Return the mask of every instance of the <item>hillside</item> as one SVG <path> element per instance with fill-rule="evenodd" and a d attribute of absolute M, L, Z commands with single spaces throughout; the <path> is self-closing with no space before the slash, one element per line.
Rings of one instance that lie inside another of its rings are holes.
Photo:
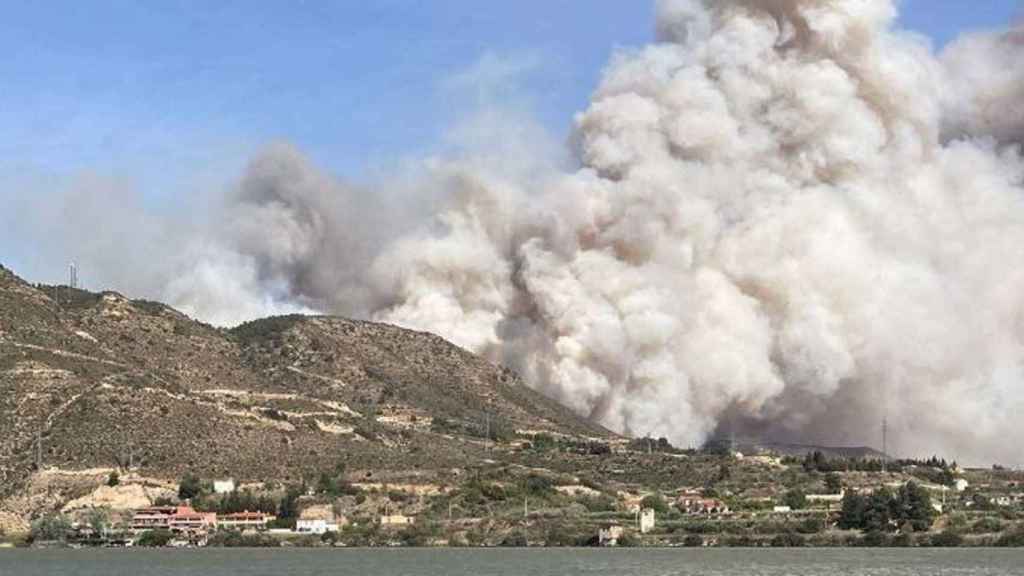
<path fill-rule="evenodd" d="M 0 267 L 0 491 L 15 493 L 35 468 L 38 457 L 43 467 L 71 470 L 133 466 L 141 476 L 175 478 L 190 470 L 252 481 L 295 481 L 344 461 L 349 469 L 386 470 L 438 470 L 464 466 L 487 455 L 489 444 L 484 437 L 524 435 L 540 431 L 580 438 L 612 438 L 611 434 L 526 387 L 514 372 L 494 365 L 434 335 L 379 324 L 328 317 L 277 317 L 223 330 L 199 323 L 162 304 L 130 299 L 114 292 L 94 293 L 62 287 L 33 286 Z"/>

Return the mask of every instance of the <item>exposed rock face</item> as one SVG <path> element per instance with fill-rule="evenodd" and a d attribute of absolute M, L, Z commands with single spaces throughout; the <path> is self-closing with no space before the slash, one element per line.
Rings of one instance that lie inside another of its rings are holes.
<path fill-rule="evenodd" d="M 114 293 L 96 294 L 64 287 L 34 287 L 0 267 L 0 499 L 22 492 L 39 459 L 43 470 L 75 471 L 132 467 L 141 477 L 176 478 L 191 470 L 209 477 L 233 477 L 240 481 L 294 481 L 344 462 L 353 470 L 438 470 L 461 467 L 487 454 L 486 432 L 543 431 L 573 436 L 607 438 L 611 434 L 524 386 L 514 372 L 494 365 L 434 335 L 391 326 L 329 317 L 276 317 L 223 331 L 197 322 L 162 304 L 131 300 Z"/>

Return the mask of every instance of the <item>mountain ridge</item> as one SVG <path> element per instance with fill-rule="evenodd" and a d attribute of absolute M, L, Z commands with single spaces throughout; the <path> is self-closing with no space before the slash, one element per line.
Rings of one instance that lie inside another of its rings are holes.
<path fill-rule="evenodd" d="M 610 441 L 619 437 L 527 387 L 513 370 L 497 366 L 435 335 L 382 324 L 325 316 L 285 316 L 256 320 L 226 331 L 203 324 L 161 303 L 130 299 L 115 292 L 91 292 L 65 287 L 32 286 L 5 268 L 0 268 L 0 431 L 0 481 L 9 495 L 39 466 L 66 469 L 133 466 L 148 476 L 175 478 L 191 470 L 249 480 L 297 481 L 344 461 L 349 467 L 371 470 L 436 470 L 463 467 L 487 455 L 491 441 L 544 433 L 591 441 Z"/>

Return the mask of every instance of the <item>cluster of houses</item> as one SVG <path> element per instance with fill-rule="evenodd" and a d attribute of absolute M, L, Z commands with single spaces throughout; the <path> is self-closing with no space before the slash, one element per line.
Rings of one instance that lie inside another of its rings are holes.
<path fill-rule="evenodd" d="M 303 516 L 297 520 L 294 529 L 272 529 L 271 524 L 276 518 L 272 514 L 245 511 L 236 513 L 222 514 L 207 512 L 200 512 L 187 505 L 177 506 L 156 506 L 137 510 L 133 513 L 129 526 L 130 530 L 136 534 L 151 530 L 166 530 L 174 534 L 178 540 L 191 543 L 204 543 L 211 532 L 216 530 L 257 531 L 286 534 L 322 535 L 329 532 L 338 532 L 348 521 L 330 515 L 317 515 Z M 414 517 L 394 514 L 380 517 L 379 521 L 382 526 L 399 527 L 412 525 L 415 521 Z"/>
<path fill-rule="evenodd" d="M 189 541 L 203 540 L 212 531 L 218 529 L 230 529 L 242 531 L 251 530 L 265 530 L 276 517 L 260 512 L 244 512 L 224 514 L 197 511 L 189 506 L 155 506 L 134 511 L 129 527 L 135 533 L 151 530 L 167 530 Z"/>

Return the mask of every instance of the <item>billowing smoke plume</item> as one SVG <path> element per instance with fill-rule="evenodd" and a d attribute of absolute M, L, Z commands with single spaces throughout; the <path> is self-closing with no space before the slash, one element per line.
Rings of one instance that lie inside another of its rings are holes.
<path fill-rule="evenodd" d="M 222 210 L 216 231 L 192 236 L 166 297 L 204 317 L 224 321 L 271 309 L 327 310 L 429 330 L 519 369 L 531 384 L 618 431 L 666 436 L 683 446 L 701 443 L 723 423 L 775 439 L 877 445 L 881 419 L 887 415 L 896 451 L 911 454 L 943 453 L 970 461 L 1022 461 L 1020 448 L 1010 441 L 1024 430 L 1024 218 L 1024 31 L 967 35 L 937 56 L 922 38 L 894 30 L 895 5 L 889 0 L 666 0 L 658 3 L 657 43 L 615 56 L 588 108 L 577 116 L 572 143 L 579 169 L 525 173 L 470 158 L 430 163 L 427 177 L 398 198 L 339 184 L 286 147 L 273 148 L 255 161 Z"/>
<path fill-rule="evenodd" d="M 658 44 L 616 57 L 588 109 L 579 115 L 574 139 L 582 169 L 552 181 L 539 193 L 477 175 L 462 182 L 464 203 L 442 216 L 446 232 L 400 242 L 377 262 L 376 275 L 396 304 L 376 314 L 383 320 L 432 330 L 512 363 L 546 391 L 617 430 L 665 435 L 682 444 L 699 443 L 724 420 L 780 439 L 876 444 L 881 420 L 887 412 L 901 451 L 920 452 L 936 449 L 978 457 L 1020 457 L 1004 440 L 1021 430 L 1015 415 L 1024 405 L 1021 387 L 1024 335 L 1024 196 L 1020 142 L 1024 54 L 1018 34 L 975 35 L 961 40 L 939 59 L 921 39 L 892 31 L 895 7 L 886 0 L 762 0 L 699 2 L 680 0 L 659 3 Z"/>

